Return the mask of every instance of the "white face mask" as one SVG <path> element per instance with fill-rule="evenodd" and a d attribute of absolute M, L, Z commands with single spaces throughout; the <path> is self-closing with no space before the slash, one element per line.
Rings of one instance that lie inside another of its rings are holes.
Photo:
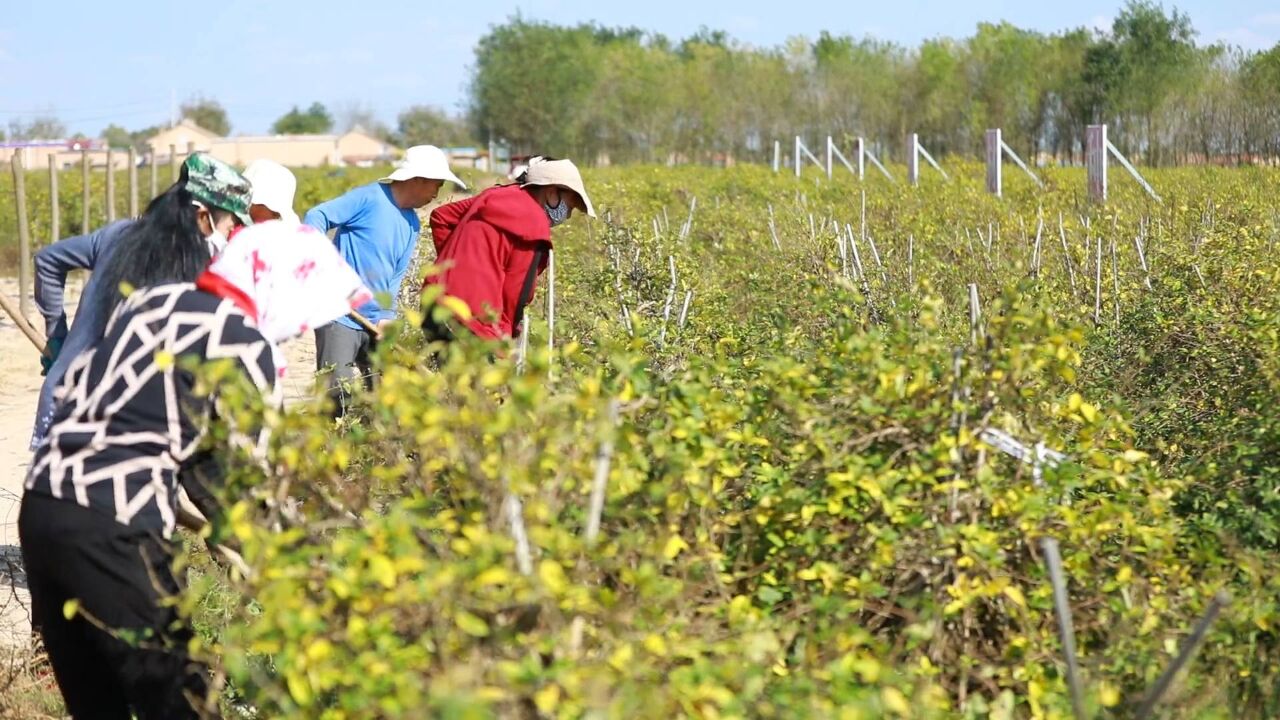
<path fill-rule="evenodd" d="M 213 226 L 213 232 L 204 238 L 208 246 L 209 253 L 211 258 L 216 258 L 226 247 L 229 241 L 225 234 L 218 230 L 214 224 L 212 212 L 204 204 L 199 201 L 193 201 L 194 205 L 209 212 L 209 221 L 212 228 Z"/>
<path fill-rule="evenodd" d="M 228 243 L 228 239 L 225 234 L 215 229 L 213 233 L 205 237 L 208 246 L 211 258 L 216 258 L 226 247 Z"/>

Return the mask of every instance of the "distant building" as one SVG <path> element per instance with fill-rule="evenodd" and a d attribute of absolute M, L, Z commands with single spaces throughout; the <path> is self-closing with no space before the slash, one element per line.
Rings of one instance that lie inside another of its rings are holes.
<path fill-rule="evenodd" d="M 92 168 L 101 169 L 107 167 L 108 155 L 106 143 L 101 140 L 79 138 L 77 139 L 40 139 L 17 141 L 0 142 L 0 162 L 9 164 L 15 152 L 19 153 L 24 167 L 28 169 L 46 169 L 52 156 L 57 169 L 66 169 L 80 165 L 86 152 Z M 120 170 L 128 168 L 128 156 L 126 150 L 118 150 L 111 154 L 111 163 L 114 169 Z"/>
<path fill-rule="evenodd" d="M 167 163 L 171 150 L 182 156 L 194 151 L 208 152 L 222 161 L 242 167 L 260 159 L 269 159 L 289 167 L 367 166 L 389 162 L 399 154 L 398 148 L 369 134 L 359 127 L 340 135 L 248 135 L 221 137 L 185 118 L 180 124 L 162 131 L 148 141 L 155 161 L 161 164 Z"/>

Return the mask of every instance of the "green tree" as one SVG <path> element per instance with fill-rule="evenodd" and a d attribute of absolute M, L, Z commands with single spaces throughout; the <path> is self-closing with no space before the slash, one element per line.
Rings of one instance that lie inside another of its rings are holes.
<path fill-rule="evenodd" d="M 100 137 L 107 143 L 108 147 L 115 149 L 128 149 L 133 143 L 133 138 L 131 133 L 121 126 L 114 124 L 110 124 L 99 133 Z"/>
<path fill-rule="evenodd" d="M 189 119 L 196 124 L 205 129 L 220 136 L 227 136 L 231 130 L 231 125 L 226 111 L 218 101 L 200 96 L 196 96 L 183 103 L 180 107 L 180 114 L 183 119 Z"/>
<path fill-rule="evenodd" d="M 9 124 L 9 134 L 13 140 L 48 140 L 65 138 L 68 129 L 60 120 L 53 116 L 37 116 L 25 122 L 21 120 L 12 120 Z"/>
<path fill-rule="evenodd" d="M 474 145 L 475 141 L 463 120 L 449 115 L 444 111 L 436 107 L 424 105 L 415 105 L 404 110 L 398 115 L 395 139 L 398 144 L 404 147 L 423 144 L 431 144 L 439 146 L 459 146 Z"/>
<path fill-rule="evenodd" d="M 288 112 L 275 121 L 271 129 L 274 134 L 286 135 L 301 134 L 322 134 L 330 132 L 333 127 L 333 118 L 323 104 L 314 101 L 305 111 L 299 109 L 296 105 Z"/>

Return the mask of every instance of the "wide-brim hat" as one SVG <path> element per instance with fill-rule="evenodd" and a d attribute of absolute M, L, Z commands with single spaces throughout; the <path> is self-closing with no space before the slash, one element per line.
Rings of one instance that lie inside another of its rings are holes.
<path fill-rule="evenodd" d="M 447 157 L 441 149 L 432 145 L 420 145 L 408 148 L 403 159 L 389 176 L 382 178 L 379 182 L 386 183 L 409 180 L 418 177 L 453 182 L 465 191 L 466 185 L 450 169 Z"/>
<path fill-rule="evenodd" d="M 301 222 L 293 208 L 297 183 L 296 179 L 292 172 L 282 165 L 274 161 L 266 159 L 257 159 L 245 169 L 243 176 L 251 182 L 251 204 L 260 204 L 280 215 L 282 220 L 295 225 Z"/>
<path fill-rule="evenodd" d="M 590 199 L 586 191 L 579 171 L 572 161 L 566 159 L 556 160 L 549 160 L 539 157 L 535 157 L 530 160 L 525 176 L 525 184 L 539 186 L 556 186 L 571 190 L 580 197 L 587 215 L 594 218 L 596 214 Z"/>
<path fill-rule="evenodd" d="M 243 224 L 248 225 L 252 223 L 248 210 L 251 203 L 251 183 L 230 165 L 204 152 L 196 152 L 188 156 L 184 162 L 184 168 L 186 172 L 186 188 L 196 199 L 206 206 L 219 208 L 233 213 Z"/>

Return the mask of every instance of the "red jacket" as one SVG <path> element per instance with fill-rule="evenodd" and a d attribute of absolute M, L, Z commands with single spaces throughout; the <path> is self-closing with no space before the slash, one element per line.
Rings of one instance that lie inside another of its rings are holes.
<path fill-rule="evenodd" d="M 519 328 L 513 326 L 519 295 L 537 251 L 541 248 L 550 249 L 550 223 L 546 212 L 536 200 L 518 185 L 493 187 L 473 197 L 441 206 L 432 212 L 429 220 L 437 255 L 436 263 L 446 269 L 442 273 L 427 278 L 423 287 L 434 284 L 444 285 L 446 294 L 465 301 L 474 318 L 465 324 L 477 335 L 487 338 L 511 337 Z M 539 276 L 545 268 L 547 256 L 544 252 L 536 272 Z"/>

